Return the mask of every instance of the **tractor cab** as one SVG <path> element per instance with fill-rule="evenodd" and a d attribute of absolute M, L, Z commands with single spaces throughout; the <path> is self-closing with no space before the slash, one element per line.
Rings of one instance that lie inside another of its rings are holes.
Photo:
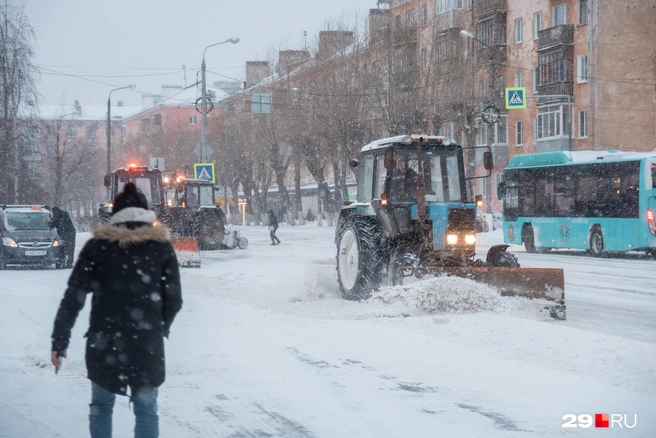
<path fill-rule="evenodd" d="M 145 195 L 149 203 L 150 208 L 159 215 L 163 206 L 164 197 L 161 171 L 156 168 L 151 168 L 147 166 L 140 166 L 136 164 L 132 164 L 116 170 L 104 178 L 104 184 L 109 190 L 109 198 L 108 202 L 100 205 L 99 214 L 101 222 L 107 222 L 111 214 L 112 202 L 123 189 L 126 183 L 132 182 L 136 185 L 138 190 Z"/>
<path fill-rule="evenodd" d="M 215 208 L 215 189 L 213 184 L 209 181 L 193 179 L 189 179 L 182 177 L 174 176 L 170 178 L 165 178 L 165 187 L 164 192 L 166 203 L 169 208 L 181 208 L 198 209 L 203 207 L 208 208 Z"/>
<path fill-rule="evenodd" d="M 174 236 L 181 237 L 196 237 L 200 249 L 219 249 L 223 244 L 226 219 L 222 210 L 216 207 L 215 200 L 215 189 L 214 184 L 206 180 L 192 179 L 174 175 L 164 178 L 164 194 L 166 205 L 166 214 L 162 215 L 162 220 L 171 230 Z"/>

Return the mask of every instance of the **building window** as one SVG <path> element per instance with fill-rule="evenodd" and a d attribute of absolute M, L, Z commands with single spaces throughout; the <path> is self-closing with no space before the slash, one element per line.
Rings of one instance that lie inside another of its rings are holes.
<path fill-rule="evenodd" d="M 141 129 L 144 130 L 148 130 L 150 127 L 151 126 L 150 119 L 142 119 L 141 122 Z"/>
<path fill-rule="evenodd" d="M 162 124 L 162 115 L 160 114 L 157 114 L 153 115 L 153 119 L 152 123 L 154 127 L 155 126 L 160 127 Z"/>
<path fill-rule="evenodd" d="M 408 28 L 415 28 L 416 26 L 416 21 L 415 10 L 413 9 L 406 12 L 406 24 Z"/>
<path fill-rule="evenodd" d="M 560 82 L 572 82 L 571 60 L 563 59 L 560 52 L 553 52 L 539 55 L 539 85 L 547 85 Z"/>
<path fill-rule="evenodd" d="M 478 48 L 484 48 L 487 46 L 506 45 L 506 37 L 505 14 L 497 14 L 497 16 L 491 17 L 478 23 L 478 33 L 477 38 L 479 42 Z"/>
<path fill-rule="evenodd" d="M 507 121 L 506 117 L 500 117 L 498 123 L 493 126 L 497 126 L 496 133 L 496 139 L 495 139 L 497 144 L 507 144 Z"/>
<path fill-rule="evenodd" d="M 421 24 L 422 26 L 426 26 L 428 22 L 428 8 L 427 4 L 422 4 L 421 7 L 420 11 L 421 19 Z"/>
<path fill-rule="evenodd" d="M 465 9 L 467 10 L 471 10 L 472 8 L 472 0 L 465 0 Z"/>
<path fill-rule="evenodd" d="M 195 115 L 190 115 L 189 118 L 189 125 L 197 125 L 197 116 Z"/>
<path fill-rule="evenodd" d="M 545 107 L 538 108 L 538 116 L 535 122 L 535 136 L 536 140 L 549 138 L 566 136 L 570 133 L 566 128 L 569 115 L 568 105 L 553 105 Z"/>
<path fill-rule="evenodd" d="M 557 26 L 567 24 L 567 4 L 563 3 L 552 8 L 552 15 L 553 27 Z"/>
<path fill-rule="evenodd" d="M 458 54 L 456 42 L 449 38 L 449 34 L 445 34 L 440 36 L 437 42 L 437 60 L 445 60 L 454 58 L 458 56 Z"/>
<path fill-rule="evenodd" d="M 401 30 L 402 24 L 401 20 L 401 16 L 399 15 L 395 15 L 395 30 Z"/>
<path fill-rule="evenodd" d="M 538 94 L 539 78 L 539 67 L 535 67 L 533 71 L 533 92 L 534 94 Z"/>
<path fill-rule="evenodd" d="M 588 11 L 587 0 L 579 0 L 578 3 L 578 24 L 580 25 L 584 25 L 588 23 Z"/>
<path fill-rule="evenodd" d="M 523 86 L 522 81 L 522 71 L 520 70 L 515 70 L 514 75 L 514 87 L 521 87 Z"/>
<path fill-rule="evenodd" d="M 76 127 L 74 126 L 68 126 L 66 129 L 66 136 L 70 138 L 76 137 Z"/>
<path fill-rule="evenodd" d="M 112 138 L 116 136 L 116 132 L 115 128 L 112 127 L 110 130 L 110 135 Z"/>
<path fill-rule="evenodd" d="M 542 13 L 540 12 L 535 12 L 533 16 L 533 37 L 534 39 L 538 39 L 538 34 L 541 29 L 542 31 Z"/>
<path fill-rule="evenodd" d="M 587 55 L 581 55 L 577 57 L 577 83 L 583 83 L 587 82 L 587 73 L 588 69 L 587 64 Z"/>
<path fill-rule="evenodd" d="M 587 136 L 587 111 L 579 111 L 579 138 L 586 138 Z"/>
<path fill-rule="evenodd" d="M 456 9 L 463 9 L 463 0 L 436 0 L 436 10 L 438 14 L 450 11 Z"/>
<path fill-rule="evenodd" d="M 97 136 L 97 130 L 98 126 L 96 125 L 92 126 L 89 126 L 87 129 L 87 134 L 88 138 L 96 138 Z"/>
<path fill-rule="evenodd" d="M 258 113 L 267 114 L 271 113 L 271 94 L 251 94 L 251 113 Z"/>
<path fill-rule="evenodd" d="M 421 58 L 422 68 L 425 69 L 428 67 L 427 50 L 425 47 L 421 49 Z"/>
<path fill-rule="evenodd" d="M 522 18 L 519 18 L 514 21 L 515 42 L 516 43 L 520 43 L 523 41 L 522 32 L 523 28 L 522 23 Z"/>
<path fill-rule="evenodd" d="M 516 122 L 515 131 L 515 145 L 518 146 L 522 146 L 523 144 L 523 121 L 518 121 Z"/>

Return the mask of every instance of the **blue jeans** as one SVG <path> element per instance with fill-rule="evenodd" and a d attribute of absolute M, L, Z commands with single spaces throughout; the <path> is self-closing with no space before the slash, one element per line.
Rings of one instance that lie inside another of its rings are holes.
<path fill-rule="evenodd" d="M 157 438 L 159 434 L 157 407 L 157 398 L 158 392 L 157 388 L 142 388 L 137 392 L 133 392 L 131 400 L 134 404 L 134 412 L 136 420 L 134 431 L 135 433 L 135 438 Z M 112 438 L 112 416 L 116 395 L 108 391 L 96 384 L 92 382 L 92 401 L 90 405 L 89 426 L 91 438 Z"/>

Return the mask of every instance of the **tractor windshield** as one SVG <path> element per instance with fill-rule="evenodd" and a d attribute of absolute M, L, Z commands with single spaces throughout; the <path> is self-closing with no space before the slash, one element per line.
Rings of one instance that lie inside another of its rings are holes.
<path fill-rule="evenodd" d="M 444 203 L 455 202 L 459 203 L 463 201 L 462 180 L 460 157 L 457 150 L 430 150 L 424 152 L 422 159 L 423 177 L 426 190 L 426 202 Z M 395 153 L 396 167 L 392 170 L 390 190 L 390 198 L 392 202 L 416 202 L 419 183 L 421 176 L 419 169 L 416 150 L 402 150 Z"/>
<path fill-rule="evenodd" d="M 124 185 L 128 182 L 133 182 L 137 187 L 147 198 L 150 204 L 154 205 L 158 205 L 162 203 L 160 192 L 160 173 L 155 173 L 132 171 L 127 172 L 117 172 L 116 174 L 118 191 L 122 191 Z"/>

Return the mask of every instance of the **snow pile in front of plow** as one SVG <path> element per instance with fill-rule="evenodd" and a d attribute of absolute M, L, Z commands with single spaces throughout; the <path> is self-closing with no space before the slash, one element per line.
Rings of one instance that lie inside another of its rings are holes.
<path fill-rule="evenodd" d="M 445 314 L 465 314 L 482 312 L 501 313 L 508 313 L 516 315 L 524 315 L 528 314 L 549 317 L 549 311 L 540 312 L 543 308 L 551 303 L 545 300 L 535 300 L 519 297 L 502 297 L 496 289 L 485 284 L 479 283 L 469 279 L 458 277 L 442 276 L 403 285 L 384 287 L 372 295 L 367 301 L 387 304 L 395 308 L 402 306 L 412 313 Z"/>

